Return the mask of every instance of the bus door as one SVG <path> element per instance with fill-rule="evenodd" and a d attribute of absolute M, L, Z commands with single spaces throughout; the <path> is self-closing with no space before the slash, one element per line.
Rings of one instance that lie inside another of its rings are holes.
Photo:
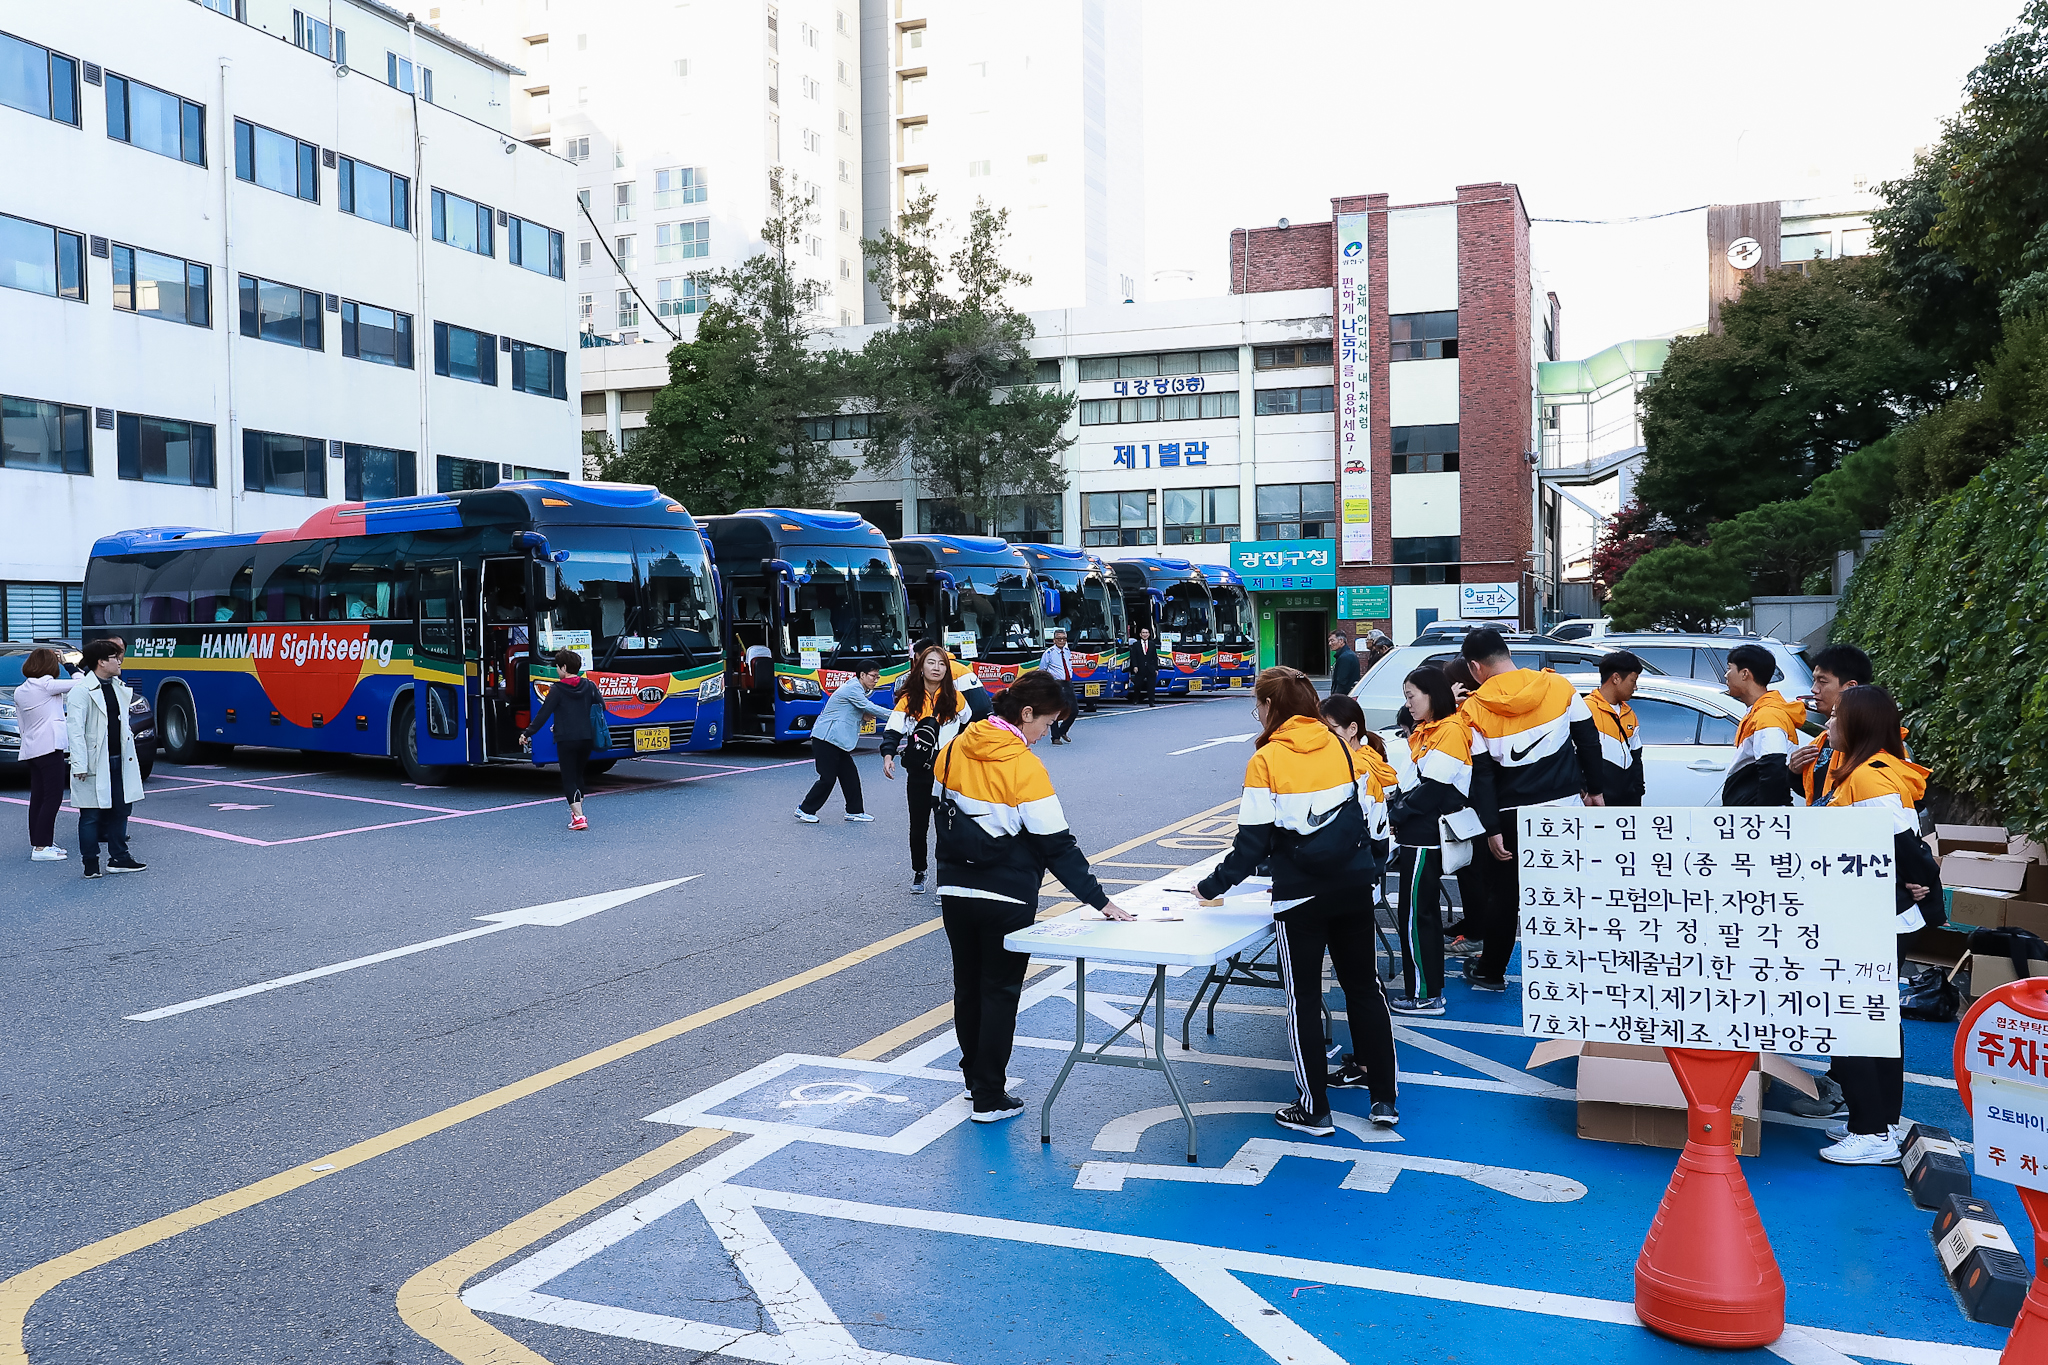
<path fill-rule="evenodd" d="M 417 641 L 413 653 L 414 678 L 413 693 L 417 751 L 420 762 L 426 765 L 460 764 L 469 761 L 470 704 L 467 671 L 467 633 L 464 622 L 462 568 L 458 561 L 423 565 L 419 571 Z"/>
<path fill-rule="evenodd" d="M 528 560 L 516 558 L 485 560 L 482 571 L 481 665 L 477 682 L 485 752 L 492 757 L 521 758 L 520 734 L 529 717 L 528 661 L 531 653 L 532 623 L 527 590 Z"/>
<path fill-rule="evenodd" d="M 727 651 L 732 666 L 727 689 L 734 713 L 728 716 L 727 734 L 772 736 L 775 732 L 775 642 L 780 611 L 769 582 L 762 577 L 733 575 L 727 579 L 729 600 Z"/>

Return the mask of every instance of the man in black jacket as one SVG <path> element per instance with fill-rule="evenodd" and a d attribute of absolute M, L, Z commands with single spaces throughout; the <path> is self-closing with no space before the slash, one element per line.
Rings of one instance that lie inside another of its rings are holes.
<path fill-rule="evenodd" d="M 1360 665 L 1349 636 L 1341 632 L 1332 632 L 1328 638 L 1332 655 L 1329 696 L 1348 696 L 1360 679 Z"/>

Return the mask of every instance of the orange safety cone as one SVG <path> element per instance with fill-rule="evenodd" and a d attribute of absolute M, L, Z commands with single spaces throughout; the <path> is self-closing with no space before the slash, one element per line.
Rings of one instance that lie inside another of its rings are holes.
<path fill-rule="evenodd" d="M 2002 1365 L 2037 1365 L 2048 1360 L 2048 1193 L 2020 1186 L 2018 1192 L 2035 1230 L 2035 1274 L 2000 1359 Z M 1975 1022 L 1996 1006 L 2036 1020 L 2048 1020 L 2048 978 L 2030 977 L 2003 984 L 1975 1000 L 1960 1022 L 1953 1047 L 1953 1071 L 1964 1105 L 1974 1113 L 1968 1054 Z"/>
<path fill-rule="evenodd" d="M 1635 1308 L 1640 1319 L 1654 1330 L 1684 1342 L 1717 1347 L 1749 1347 L 1769 1344 L 1784 1332 L 1786 1288 L 1735 1153 L 1732 1106 L 1756 1060 L 1752 1053 L 1666 1048 L 1665 1052 L 1689 1104 L 1688 1139 L 1637 1261 Z"/>

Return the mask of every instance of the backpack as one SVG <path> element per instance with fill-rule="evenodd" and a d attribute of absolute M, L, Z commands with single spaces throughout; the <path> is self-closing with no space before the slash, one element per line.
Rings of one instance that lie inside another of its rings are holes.
<path fill-rule="evenodd" d="M 599 699 L 590 704 L 590 717 L 593 751 L 601 751 L 610 749 L 613 742 L 609 727 L 606 709 L 600 693 Z M 595 691 L 595 683 L 590 684 Z"/>
<path fill-rule="evenodd" d="M 946 773 L 942 775 L 938 801 L 933 812 L 937 855 L 940 862 L 975 867 L 997 866 L 1009 861 L 1004 841 L 988 833 L 974 818 L 959 807 L 945 781 L 949 778 L 952 753 L 949 745 L 946 751 Z"/>
<path fill-rule="evenodd" d="M 936 716 L 926 716 L 913 726 L 903 743 L 903 755 L 906 768 L 921 773 L 930 771 L 937 756 L 941 726 Z"/>

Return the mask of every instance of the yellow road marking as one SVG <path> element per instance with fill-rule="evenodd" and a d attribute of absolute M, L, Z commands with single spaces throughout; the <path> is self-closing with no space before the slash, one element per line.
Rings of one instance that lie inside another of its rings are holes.
<path fill-rule="evenodd" d="M 50 1289 L 88 1271 L 441 1132 L 546 1089 L 834 975 L 940 929 L 942 920 L 934 918 L 797 974 L 597 1050 L 300 1165 L 105 1238 L 22 1271 L 0 1282 L 0 1365 L 28 1365 L 26 1318 L 34 1303 Z M 1118 844 L 1090 861 L 1101 861 L 1237 805 L 1234 801 Z M 492 1333 L 523 1354 L 506 1354 L 502 1345 L 492 1345 L 489 1354 L 457 1357 L 469 1365 L 529 1365 L 542 1360 L 508 1338 Z M 423 1290 L 416 1300 L 423 1314 L 453 1316 L 460 1301 Z M 647 1161 L 706 1129 L 694 1131 L 637 1160 Z M 676 1154 L 661 1170 L 686 1158 Z"/>

